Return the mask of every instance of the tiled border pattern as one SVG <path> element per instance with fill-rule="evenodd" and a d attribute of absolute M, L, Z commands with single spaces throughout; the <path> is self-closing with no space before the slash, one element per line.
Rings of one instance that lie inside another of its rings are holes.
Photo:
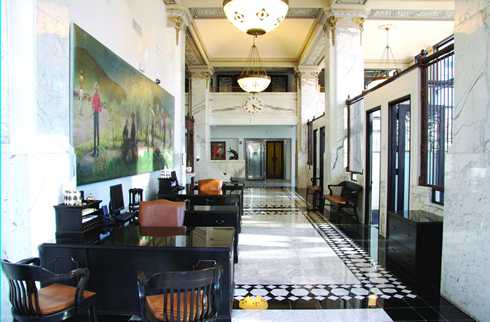
<path fill-rule="evenodd" d="M 302 285 L 295 285 L 285 284 L 281 285 L 239 284 L 236 287 L 234 297 L 235 300 L 240 300 L 247 296 L 254 296 L 261 295 L 265 300 L 286 301 L 284 300 L 295 301 L 302 300 L 306 301 L 315 300 L 322 301 L 326 299 L 334 301 L 342 300 L 346 301 L 355 300 L 366 300 L 370 294 L 377 294 L 379 298 L 386 299 L 394 298 L 401 299 L 408 297 L 416 298 L 409 290 L 403 290 L 410 293 L 398 292 L 395 287 L 374 291 L 374 288 L 369 288 L 362 284 L 345 284 L 340 285 L 332 284 L 326 285 L 322 284 Z"/>
<path fill-rule="evenodd" d="M 268 209 L 278 207 L 272 205 L 265 209 L 245 209 L 245 215 L 304 215 L 336 254 L 359 280 L 361 284 L 325 285 L 291 285 L 287 284 L 279 285 L 246 285 L 242 284 L 236 285 L 235 294 L 235 299 L 239 300 L 248 295 L 260 295 L 267 300 L 283 301 L 288 300 L 293 301 L 300 300 L 317 300 L 321 301 L 327 298 L 334 301 L 339 300 L 364 300 L 371 294 L 375 294 L 379 297 L 387 300 L 391 298 L 402 299 L 406 298 L 413 299 L 417 296 L 399 281 L 396 277 L 382 267 L 375 264 L 366 252 L 330 223 L 324 222 L 318 223 L 305 211 L 297 209 Z"/>

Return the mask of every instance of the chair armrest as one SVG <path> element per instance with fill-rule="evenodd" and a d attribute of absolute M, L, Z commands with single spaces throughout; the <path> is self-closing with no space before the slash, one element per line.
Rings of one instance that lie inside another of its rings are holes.
<path fill-rule="evenodd" d="M 18 261 L 17 264 L 21 264 L 26 265 L 34 264 L 36 266 L 40 266 L 40 259 L 36 257 L 32 257 L 34 258 L 29 258 Z"/>
<path fill-rule="evenodd" d="M 337 184 L 330 184 L 329 186 L 328 184 L 329 194 L 332 195 L 333 195 L 333 193 L 332 188 L 335 187 L 340 187 L 343 185 Z"/>
<path fill-rule="evenodd" d="M 75 306 L 77 307 L 80 305 L 84 298 L 83 294 L 87 286 L 90 274 L 89 269 L 87 268 L 79 268 L 69 272 L 72 278 L 79 278 L 79 279 L 76 290 L 75 299 Z"/>

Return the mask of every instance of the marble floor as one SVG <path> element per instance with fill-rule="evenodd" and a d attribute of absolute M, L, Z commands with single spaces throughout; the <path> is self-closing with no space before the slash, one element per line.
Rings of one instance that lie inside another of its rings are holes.
<path fill-rule="evenodd" d="M 471 321 L 471 319 L 441 297 L 433 298 L 423 298 L 396 274 L 385 269 L 377 256 L 383 253 L 383 243 L 371 238 L 378 233 L 374 231 L 352 238 L 343 232 L 360 228 L 356 227 L 338 226 L 330 222 L 320 213 L 308 212 L 303 197 L 288 188 L 247 188 L 244 197 L 245 208 L 239 244 L 239 262 L 236 266 L 235 279 L 236 285 L 233 321 L 436 321 Z M 268 311 L 239 311 L 239 300 L 249 295 L 260 295 L 268 301 L 269 307 Z"/>
<path fill-rule="evenodd" d="M 383 309 L 371 309 L 367 310 L 359 309 L 346 309 L 342 310 L 281 310 L 253 311 L 237 310 L 233 312 L 232 322 L 295 322 L 318 321 L 352 322 L 366 322 L 393 321 Z"/>
<path fill-rule="evenodd" d="M 302 210 L 281 209 L 277 210 L 265 209 L 263 210 L 246 210 L 242 222 L 242 229 L 239 242 L 239 261 L 235 268 L 235 283 L 240 284 L 262 284 L 267 285 L 280 284 L 359 284 L 360 282 L 328 245 L 303 214 Z M 252 196 L 248 200 L 251 207 L 257 203 L 261 204 L 265 201 L 270 206 L 277 204 L 282 206 L 295 204 L 294 196 L 287 194 L 270 193 L 274 199 L 258 199 Z"/>

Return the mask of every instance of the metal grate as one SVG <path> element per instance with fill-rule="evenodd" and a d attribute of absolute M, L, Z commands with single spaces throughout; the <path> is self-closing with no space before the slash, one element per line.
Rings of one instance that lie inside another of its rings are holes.
<path fill-rule="evenodd" d="M 423 107 L 422 132 L 423 130 L 422 155 L 421 184 L 433 187 L 433 202 L 439 203 L 443 203 L 445 161 L 445 156 L 452 143 L 453 133 L 454 89 L 454 80 L 455 76 L 454 71 L 455 61 L 453 44 L 449 44 L 425 59 L 422 68 L 422 97 Z"/>

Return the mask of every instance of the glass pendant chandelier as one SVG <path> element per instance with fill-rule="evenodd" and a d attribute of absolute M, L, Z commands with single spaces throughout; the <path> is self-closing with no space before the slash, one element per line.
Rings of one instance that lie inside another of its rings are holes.
<path fill-rule="evenodd" d="M 263 92 L 269 86 L 271 82 L 271 78 L 267 75 L 265 71 L 261 65 L 261 61 L 258 49 L 255 43 L 256 36 L 254 37 L 253 44 L 251 48 L 250 53 L 248 59 L 248 65 L 242 72 L 238 81 L 239 86 L 246 92 L 251 93 L 256 93 Z"/>
<path fill-rule="evenodd" d="M 262 35 L 275 29 L 285 18 L 289 8 L 289 0 L 224 0 L 223 4 L 226 17 L 240 30 L 254 36 Z"/>

